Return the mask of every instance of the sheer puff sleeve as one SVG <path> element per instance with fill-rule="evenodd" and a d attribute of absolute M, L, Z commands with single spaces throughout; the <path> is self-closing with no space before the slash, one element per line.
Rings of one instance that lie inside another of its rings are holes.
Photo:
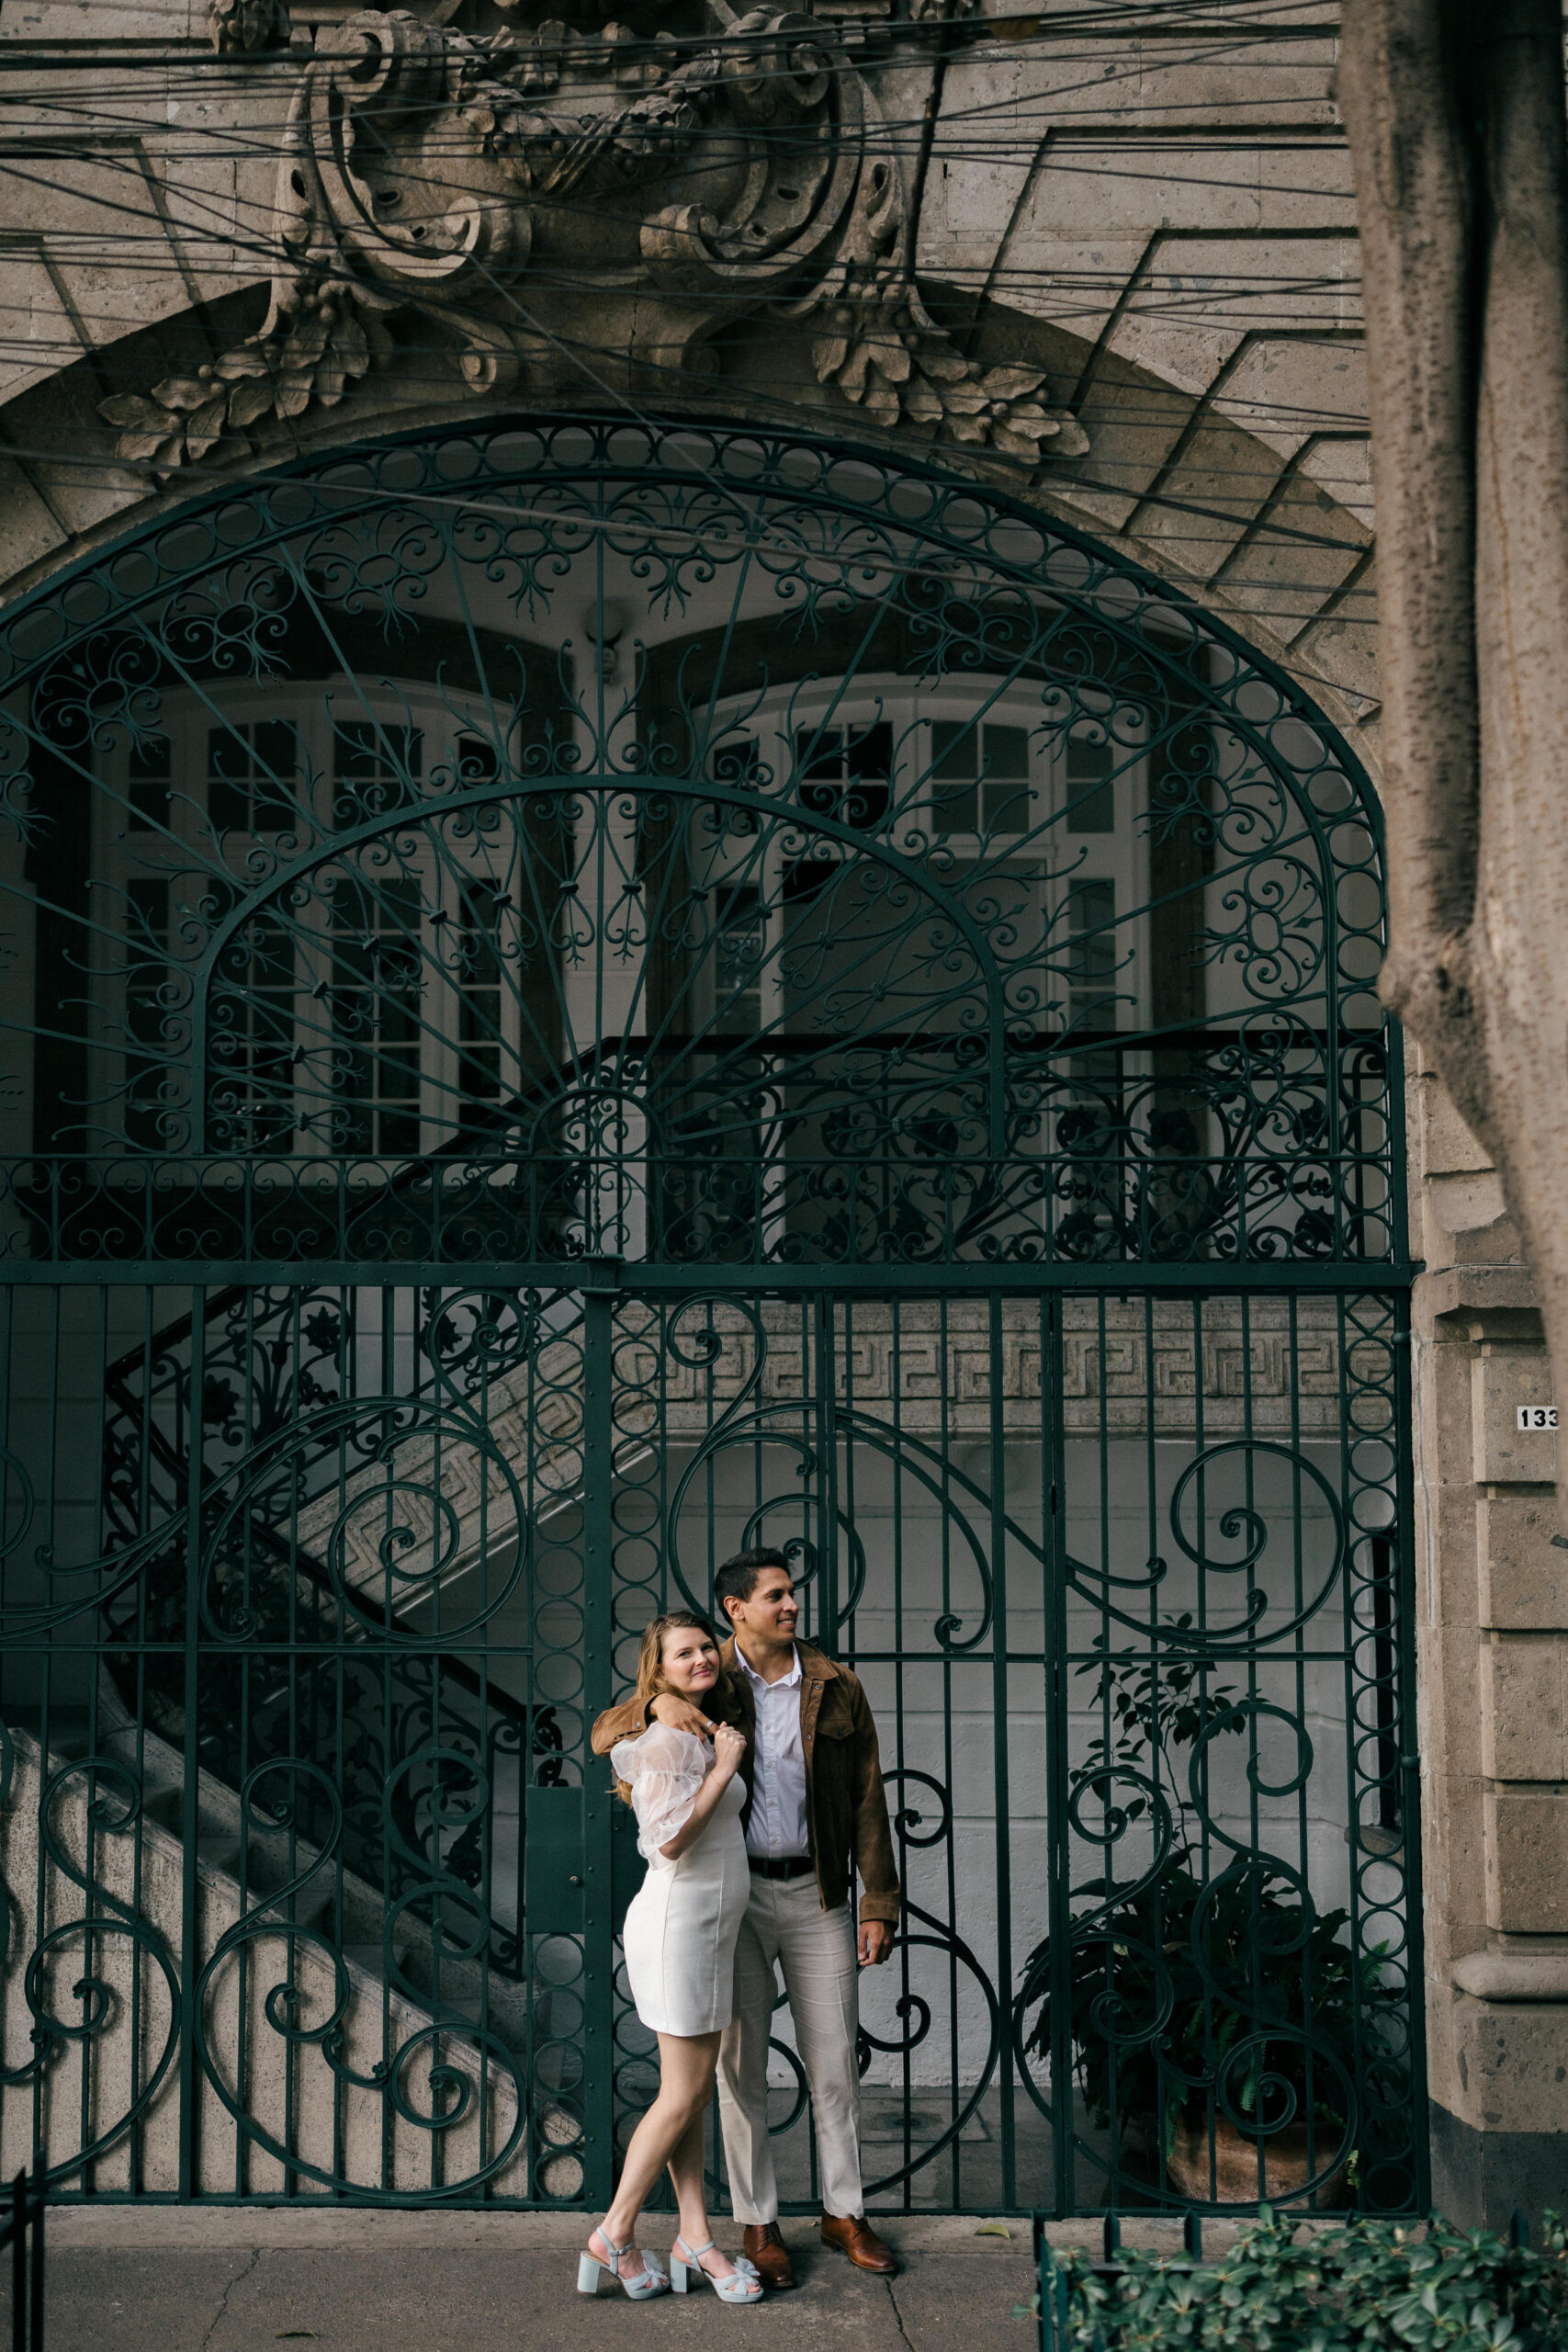
<path fill-rule="evenodd" d="M 654 1722 L 639 1738 L 616 1743 L 609 1758 L 616 1778 L 629 1785 L 638 1826 L 638 1849 L 652 1867 L 671 1866 L 659 1849 L 676 1836 L 687 1821 L 714 1757 L 710 1746 L 697 1736 Z"/>

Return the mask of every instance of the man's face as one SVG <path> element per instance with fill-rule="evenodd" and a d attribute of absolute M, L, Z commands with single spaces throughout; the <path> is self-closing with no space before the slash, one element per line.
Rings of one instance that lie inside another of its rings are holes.
<path fill-rule="evenodd" d="M 765 1568 L 758 1575 L 749 1599 L 743 1602 L 730 1600 L 726 1604 L 734 1629 L 744 1644 L 747 1635 L 764 1645 L 786 1645 L 794 1640 L 799 1611 L 792 1577 L 785 1568 Z"/>

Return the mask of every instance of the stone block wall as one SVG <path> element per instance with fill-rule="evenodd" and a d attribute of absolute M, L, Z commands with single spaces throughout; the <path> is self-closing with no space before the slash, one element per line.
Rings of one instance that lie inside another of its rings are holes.
<path fill-rule="evenodd" d="M 1495 1171 L 1430 1072 L 1417 1071 L 1412 1085 L 1413 1254 L 1426 1262 L 1415 1298 L 1416 1575 L 1425 1837 L 1427 1995 L 1434 2199 L 1457 2220 L 1501 2225 L 1517 2206 L 1530 2214 L 1562 2201 L 1568 2110 L 1568 1555 L 1555 1498 L 1556 1436 L 1517 1428 L 1518 1408 L 1555 1402 L 1534 1293 Z"/>

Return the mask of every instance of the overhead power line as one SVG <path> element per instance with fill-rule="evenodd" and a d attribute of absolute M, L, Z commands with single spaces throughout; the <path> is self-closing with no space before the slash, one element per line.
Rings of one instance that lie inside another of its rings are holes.
<path fill-rule="evenodd" d="M 1248 188 L 1261 205 L 1331 211 L 1333 220 L 1256 221 L 1246 233 L 1268 266 L 1151 268 L 1129 294 L 1127 268 L 1099 262 L 1099 250 L 1139 246 L 1148 233 L 1134 221 L 1093 232 L 1094 260 L 1076 266 L 998 252 L 944 266 L 932 296 L 1005 302 L 1088 347 L 1109 317 L 1232 339 L 1314 329 L 1337 342 L 1352 327 L 1359 284 L 1353 265 L 1283 266 L 1280 249 L 1308 237 L 1354 244 L 1354 216 L 1338 129 L 1325 114 L 1325 94 L 1300 90 L 1303 45 L 1325 64 L 1333 14 L 1305 25 L 1293 0 L 1258 6 L 1254 0 L 1107 0 L 1103 3 L 960 24 L 889 27 L 888 56 L 929 46 L 946 77 L 940 108 L 888 117 L 869 134 L 869 146 L 931 170 L 1013 173 L 1042 185 L 1151 187 L 1202 200 Z M 275 232 L 271 197 L 235 190 L 234 170 L 273 170 L 283 153 L 288 101 L 308 58 L 293 53 L 235 61 L 179 43 L 116 46 L 133 80 L 105 92 L 101 40 L 77 51 L 0 43 L 0 171 L 19 185 L 56 270 L 92 267 L 98 287 L 175 268 L 169 239 L 180 238 L 180 268 L 205 289 L 213 276 L 264 278 L 289 260 Z M 1292 549 L 1343 559 L 1348 568 L 1334 595 L 1354 596 L 1368 551 L 1365 537 L 1310 526 L 1301 506 L 1318 485 L 1291 458 L 1247 439 L 1266 433 L 1307 450 L 1318 430 L 1343 441 L 1365 427 L 1359 413 L 1278 395 L 1237 391 L 1213 400 L 1201 439 L 1152 477 L 1147 456 L 1106 450 L 1062 479 L 1080 499 L 1167 518 L 1188 548 L 1211 544 L 1224 567 L 1239 537 L 1267 574 L 1266 590 L 1233 576 L 1258 617 L 1299 626 L 1301 600 L 1326 593 L 1323 577 L 1290 577 Z M 642 401 L 616 383 L 625 355 L 544 322 L 536 308 L 542 264 L 518 286 L 492 279 L 491 295 L 550 345 L 594 401 L 651 427 Z M 83 358 L 107 389 L 146 385 L 145 372 L 97 343 L 88 351 L 12 328 L 37 305 L 0 300 L 0 364 Z M 1179 438 L 1185 390 L 1117 378 L 1097 382 L 1089 400 L 1116 427 Z M 965 95 L 954 71 L 1009 44 L 1049 56 L 1052 84 L 1003 98 Z M 129 469 L 108 453 L 27 446 L 13 433 L 6 453 L 56 487 Z M 737 398 L 820 433 L 821 407 L 780 387 L 736 383 Z M 209 122 L 178 108 L 213 96 L 216 75 L 256 102 L 241 121 Z M 699 125 L 681 136 L 683 172 L 700 176 L 708 145 L 721 172 L 730 130 Z M 447 350 L 409 319 L 399 326 L 400 365 L 448 368 Z M 1300 170 L 1258 187 L 1245 166 L 1261 155 L 1324 160 L 1324 184 Z M 807 356 L 822 326 L 812 320 L 769 322 L 773 347 Z M 117 337 L 146 322 L 130 306 L 95 304 L 90 332 Z M 1201 62 L 1205 80 L 1199 122 L 1190 95 L 1157 82 Z M 179 487 L 239 482 L 231 469 L 186 468 Z M 658 44 L 664 54 L 711 46 L 712 34 Z M 1215 249 L 1236 243 L 1237 229 L 1220 219 L 1210 231 Z M 206 191 L 202 173 L 221 164 L 231 175 L 225 191 Z M 987 453 L 994 469 L 1029 479 L 1036 469 Z M 168 210 L 157 205 L 144 177 L 149 163 L 163 179 Z M 672 374 L 660 400 L 690 398 L 686 379 Z M 1215 86 L 1215 76 L 1247 76 L 1234 95 Z M 51 208 L 70 204 L 73 225 L 50 222 Z M 761 126 L 759 141 L 788 143 L 788 133 Z M 130 137 L 141 153 L 117 154 L 108 141 Z M 100 77 L 88 97 L 79 77 L 89 67 Z M 166 105 L 155 119 L 146 102 L 153 87 Z M 1314 461 L 1325 475 L 1337 461 L 1325 449 Z M 1269 53 L 1285 37 L 1293 44 L 1289 59 Z M 595 212 L 592 198 L 557 210 Z M 845 71 L 876 63 L 857 51 Z M 1284 74 L 1299 85 L 1268 90 Z"/>

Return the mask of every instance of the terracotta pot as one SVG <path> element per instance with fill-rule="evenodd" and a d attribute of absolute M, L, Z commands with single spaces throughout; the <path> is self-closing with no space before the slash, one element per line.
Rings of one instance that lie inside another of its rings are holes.
<path fill-rule="evenodd" d="M 1166 2166 L 1170 2182 L 1184 2197 L 1203 2204 L 1250 2204 L 1258 2201 L 1258 2143 L 1239 2132 L 1225 2118 L 1215 2116 L 1212 2175 L 1207 2109 L 1194 2107 L 1179 2113 Z M 1294 2122 L 1269 2135 L 1264 2143 L 1265 2197 L 1269 2203 L 1306 2202 L 1301 2194 L 1310 2176 L 1307 2125 Z M 1311 2200 L 1314 2210 L 1331 2210 L 1343 2206 L 1348 2197 L 1342 2158 Z M 1320 2169 L 1332 2146 L 1332 2126 L 1317 2132 L 1316 2165 Z"/>

